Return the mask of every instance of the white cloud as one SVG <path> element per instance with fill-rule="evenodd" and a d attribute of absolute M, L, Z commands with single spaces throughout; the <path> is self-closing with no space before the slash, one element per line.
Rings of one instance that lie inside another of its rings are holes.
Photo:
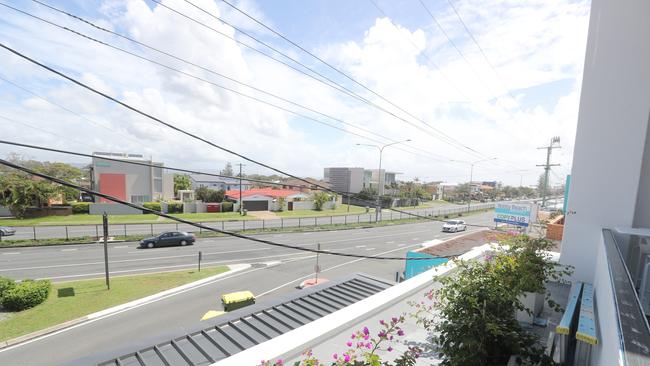
<path fill-rule="evenodd" d="M 503 1 L 491 7 L 477 6 L 475 1 L 458 2 L 458 9 L 500 75 L 496 77 L 449 9 L 439 15 L 439 20 L 466 55 L 480 79 L 431 24 L 411 28 L 385 18 L 377 19 L 358 42 L 309 46 L 355 78 L 440 131 L 490 156 L 498 156 L 501 160 L 475 168 L 478 179 L 498 179 L 514 185 L 520 179 L 515 166 L 529 168 L 525 183 L 533 183 L 538 173 L 533 166 L 544 158 L 535 147 L 545 144 L 551 136 L 561 135 L 565 149 L 562 164 L 569 165 L 576 122 L 588 17 L 588 2 L 538 1 L 524 3 Z M 2 41 L 68 72 L 96 87 L 153 115 L 224 146 L 299 175 L 321 176 L 324 165 L 376 166 L 377 151 L 354 146 L 358 142 L 369 142 L 351 135 L 343 135 L 315 123 L 272 108 L 59 31 L 42 32 L 44 26 L 16 15 L 2 30 Z M 103 26 L 127 32 L 131 37 L 224 74 L 396 140 L 410 138 L 419 153 L 468 161 L 472 156 L 431 136 L 438 134 L 376 96 L 347 81 L 343 83 L 380 106 L 413 122 L 409 125 L 271 61 L 206 28 L 190 22 L 159 6 L 152 9 L 140 0 L 124 2 L 106 1 L 101 9 L 107 17 L 99 20 Z M 12 57 L 0 59 L 4 75 L 93 120 L 95 125 L 28 96 L 20 103 L 0 102 L 0 114 L 43 124 L 39 127 L 73 137 L 77 143 L 40 132 L 15 130 L 11 139 L 78 150 L 143 152 L 171 165 L 216 170 L 225 162 L 242 160 L 186 137 L 69 84 L 52 80 L 51 76 Z M 468 172 L 468 167 L 390 148 L 385 151 L 383 166 L 412 177 L 446 178 L 455 182 Z M 48 13 L 50 18 L 198 76 L 292 109 L 296 108 L 196 68 L 181 63 Z M 546 104 L 527 104 L 528 89 L 565 79 L 574 80 L 573 87 Z M 171 6 L 192 16 L 233 37 L 234 30 L 180 1 L 164 1 Z M 216 16 L 222 15 L 247 29 L 257 29 L 227 8 L 210 0 L 194 1 Z M 236 3 L 271 24 L 253 2 Z M 504 84 L 516 95 L 517 103 L 504 93 Z M 339 80 L 346 80 L 324 68 L 318 69 Z M 1 91 L 16 90 L 0 83 Z M 249 165 L 250 171 L 269 172 Z M 0 154 L 16 150 L 0 147 Z M 78 140 L 91 147 L 79 148 Z M 437 62 L 438 70 L 425 57 Z"/>

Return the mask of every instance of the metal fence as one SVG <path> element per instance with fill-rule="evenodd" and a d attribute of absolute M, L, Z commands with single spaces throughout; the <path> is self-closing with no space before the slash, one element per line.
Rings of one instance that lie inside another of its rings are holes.
<path fill-rule="evenodd" d="M 267 220 L 248 219 L 224 221 L 202 222 L 202 225 L 221 230 L 234 231 L 259 231 L 276 230 L 286 228 L 320 227 L 330 225 L 367 224 L 375 222 L 375 212 L 361 214 L 339 215 L 311 217 L 282 218 Z M 69 239 L 89 237 L 96 238 L 102 236 L 102 224 L 90 225 L 68 225 L 46 226 L 16 227 L 16 234 L 8 239 L 16 240 L 25 239 Z M 206 230 L 188 224 L 176 223 L 112 224 L 109 221 L 109 236 L 118 237 L 136 235 L 155 235 L 164 231 L 182 231 L 200 233 Z M 437 216 L 442 219 L 446 216 L 469 212 L 467 207 L 448 207 L 444 208 L 409 209 L 403 211 L 422 216 L 430 217 Z M 416 216 L 400 212 L 383 210 L 380 216 L 380 221 L 392 221 L 412 218 L 417 220 Z M 471 211 L 476 211 L 494 208 L 494 203 L 471 205 Z"/>

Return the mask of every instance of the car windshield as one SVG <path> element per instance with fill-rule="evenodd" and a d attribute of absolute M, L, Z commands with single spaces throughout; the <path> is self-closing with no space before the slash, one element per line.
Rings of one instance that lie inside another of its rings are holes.
<path fill-rule="evenodd" d="M 459 224 L 459 221 L 454 220 L 450 220 L 446 222 L 446 224 L 453 225 Z"/>

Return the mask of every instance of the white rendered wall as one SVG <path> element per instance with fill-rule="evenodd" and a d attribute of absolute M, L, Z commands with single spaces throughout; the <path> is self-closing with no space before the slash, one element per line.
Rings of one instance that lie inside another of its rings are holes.
<path fill-rule="evenodd" d="M 650 0 L 593 0 L 590 18 L 589 31 L 572 173 L 561 258 L 562 262 L 575 266 L 575 279 L 593 282 L 598 247 L 601 239 L 601 227 L 630 227 L 633 223 L 642 168 L 642 164 L 650 106 L 650 20 Z M 650 187 L 641 187 L 645 191 Z"/>

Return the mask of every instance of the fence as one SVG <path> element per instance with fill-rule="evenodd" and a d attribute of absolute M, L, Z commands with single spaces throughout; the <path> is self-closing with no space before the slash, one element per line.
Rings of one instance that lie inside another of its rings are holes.
<path fill-rule="evenodd" d="M 241 220 L 219 221 L 201 223 L 202 225 L 221 230 L 234 231 L 247 231 L 254 230 L 258 231 L 273 230 L 294 227 L 299 228 L 332 225 L 367 224 L 375 222 L 375 212 L 360 214 L 311 217 L 283 218 L 267 220 Z M 15 240 L 24 239 L 70 239 L 88 237 L 100 237 L 102 233 L 102 224 L 95 225 L 71 225 L 49 226 L 16 227 L 16 234 L 9 239 Z M 191 225 L 179 223 L 113 224 L 109 223 L 109 236 L 130 236 L 155 235 L 164 231 L 182 231 L 200 233 L 206 230 Z M 467 207 L 437 208 L 406 210 L 404 211 L 421 216 L 431 217 L 436 216 L 441 220 L 447 216 L 467 212 Z M 380 221 L 392 221 L 412 218 L 417 220 L 417 217 L 405 213 L 385 210 L 380 215 Z M 471 205 L 471 211 L 475 211 L 489 209 L 494 207 L 494 203 Z"/>

